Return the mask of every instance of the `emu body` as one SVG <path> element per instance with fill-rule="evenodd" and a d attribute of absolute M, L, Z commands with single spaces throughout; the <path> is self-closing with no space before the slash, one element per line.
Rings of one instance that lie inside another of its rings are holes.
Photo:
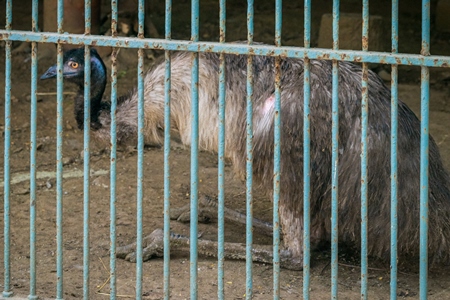
<path fill-rule="evenodd" d="M 281 136 L 281 172 L 280 215 L 285 251 L 296 265 L 301 266 L 303 227 L 303 59 L 282 59 L 281 96 L 282 131 Z M 339 66 L 339 229 L 339 241 L 360 244 L 360 214 L 361 90 L 362 70 L 358 65 L 340 61 Z M 388 259 L 390 247 L 390 91 L 376 74 L 369 72 L 368 185 L 368 254 Z M 311 98 L 310 102 L 311 142 L 311 245 L 313 249 L 322 242 L 331 240 L 331 114 L 332 66 L 330 61 L 311 60 Z M 403 102 L 399 101 L 398 128 L 398 255 L 418 256 L 419 252 L 420 138 L 420 121 Z M 274 58 L 255 56 L 253 60 L 254 79 L 253 84 L 253 126 L 254 130 L 253 159 L 254 181 L 271 196 L 273 187 L 274 109 Z M 246 81 L 247 57 L 238 55 L 226 55 L 226 156 L 232 161 L 235 172 L 245 174 L 246 152 Z M 435 261 L 450 261 L 450 200 L 449 177 L 443 166 L 436 143 L 429 137 L 429 255 Z M 217 54 L 201 52 L 199 72 L 199 147 L 208 151 L 218 151 L 218 81 L 219 59 Z M 189 145 L 191 134 L 190 118 L 191 96 L 190 90 L 191 56 L 188 52 L 172 54 L 171 109 L 172 130 L 177 131 L 184 145 Z M 157 64 L 145 76 L 145 142 L 151 144 L 163 143 L 164 105 L 164 64 Z M 91 51 L 92 100 L 92 136 L 109 143 L 110 135 L 110 116 L 109 105 L 101 102 L 106 80 L 106 70 L 96 51 Z M 132 93 L 127 97 L 119 98 L 117 110 L 117 136 L 119 144 L 135 144 L 137 136 L 137 93 Z M 84 63 L 83 50 L 71 50 L 64 55 L 66 77 L 81 87 L 75 101 L 75 113 L 79 126 L 83 125 L 83 76 Z M 77 61 L 78 77 L 69 68 L 70 61 Z M 42 78 L 52 78 L 52 66 Z"/>

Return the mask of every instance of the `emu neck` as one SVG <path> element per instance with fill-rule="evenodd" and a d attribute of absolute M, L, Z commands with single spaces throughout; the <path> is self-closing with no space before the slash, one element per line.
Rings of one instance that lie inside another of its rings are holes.
<path fill-rule="evenodd" d="M 101 102 L 102 98 L 106 85 L 106 80 L 103 75 L 103 78 L 99 79 L 98 76 L 94 76 L 98 72 L 92 72 L 91 76 L 93 79 L 91 84 L 90 99 L 90 104 L 91 110 L 90 114 L 91 122 L 91 129 L 95 130 L 101 128 L 101 124 L 98 118 L 101 110 L 105 109 L 110 105 Z M 83 129 L 84 125 L 84 83 L 79 85 L 79 90 L 77 95 L 75 99 L 75 103 L 74 108 L 75 116 L 79 129 Z"/>

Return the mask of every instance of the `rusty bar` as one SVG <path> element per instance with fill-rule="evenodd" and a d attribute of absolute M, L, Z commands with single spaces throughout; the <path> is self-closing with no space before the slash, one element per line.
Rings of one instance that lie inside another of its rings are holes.
<path fill-rule="evenodd" d="M 246 88 L 247 92 L 246 99 L 247 108 L 246 129 L 246 180 L 246 291 L 245 295 L 247 300 L 252 299 L 253 295 L 253 263 L 252 265 L 253 255 L 252 251 L 253 249 L 253 98 L 253 79 L 254 75 L 253 68 L 253 55 L 248 55 L 247 64 L 247 75 Z M 247 0 L 247 44 L 252 46 L 254 33 L 254 0 Z"/>
<path fill-rule="evenodd" d="M 310 60 L 307 56 L 304 61 L 304 102 L 303 125 L 303 157 L 304 161 L 303 166 L 303 228 L 303 298 L 306 300 L 310 299 L 310 240 L 310 178 L 311 172 L 310 163 L 310 100 L 311 92 L 310 87 Z M 304 47 L 308 50 L 310 46 L 311 30 L 311 0 L 304 0 Z"/>
<path fill-rule="evenodd" d="M 219 72 L 219 131 L 218 154 L 218 274 L 218 289 L 218 300 L 225 300 L 224 291 L 224 274 L 225 246 L 224 236 L 225 220 L 224 216 L 225 198 L 225 158 L 226 124 L 225 115 L 226 101 L 225 103 L 226 95 L 226 80 L 225 55 L 222 53 L 219 58 L 220 59 Z M 226 0 L 220 0 L 220 9 L 219 13 L 220 29 L 220 43 L 225 43 L 226 25 Z"/>
<path fill-rule="evenodd" d="M 191 175 L 190 208 L 191 206 L 190 222 L 190 293 L 191 299 L 197 299 L 198 293 L 198 157 L 199 149 L 198 145 L 199 133 L 199 96 L 198 92 L 199 76 L 199 53 L 192 53 L 191 80 L 191 113 L 190 117 L 191 121 Z M 199 0 L 193 0 L 191 3 L 191 42 L 197 42 L 199 38 Z"/>
<path fill-rule="evenodd" d="M 144 67 L 144 49 L 138 49 L 138 68 L 137 72 L 138 78 L 138 137 L 137 151 L 138 153 L 137 162 L 137 191 L 136 204 L 137 208 L 136 213 L 137 213 L 136 224 L 137 231 L 136 244 L 136 281 L 135 285 L 136 289 L 135 294 L 135 298 L 138 300 L 142 299 L 143 293 L 142 289 L 143 277 L 143 208 L 144 186 L 144 142 L 145 144 L 144 135 L 145 122 L 144 105 L 144 74 L 145 76 Z M 138 35 L 139 39 L 144 39 L 144 13 L 145 11 L 144 0 L 138 0 L 138 22 L 139 26 Z"/>
<path fill-rule="evenodd" d="M 397 197 L 398 193 L 398 182 L 397 173 L 398 169 L 397 162 L 397 145 L 398 123 L 398 69 L 397 65 L 392 65 L 391 68 L 391 220 L 391 237 L 390 278 L 390 300 L 397 300 L 397 257 L 398 249 L 397 245 L 398 227 L 398 201 Z M 392 0 L 392 14 L 391 37 L 391 43 L 392 53 L 398 53 L 398 0 Z"/>
<path fill-rule="evenodd" d="M 31 95 L 30 103 L 31 101 L 30 124 L 30 292 L 27 299 L 33 300 L 38 299 L 36 292 L 36 212 L 36 208 L 37 204 L 36 200 L 36 162 L 37 142 L 36 138 L 37 132 L 37 98 L 36 94 L 37 88 L 37 74 L 38 70 L 37 47 L 37 43 L 32 43 L 31 56 L 32 60 L 31 65 Z M 33 0 L 32 5 L 32 31 L 38 31 L 38 0 Z"/>
<path fill-rule="evenodd" d="M 281 57 L 275 57 L 275 94 L 274 129 L 274 148 L 273 193 L 273 299 L 275 300 L 280 299 L 280 229 L 279 210 L 281 170 L 280 158 L 281 154 L 281 132 L 282 128 L 281 115 L 281 94 L 282 90 L 281 83 L 281 67 L 282 61 Z M 275 44 L 277 47 L 281 46 L 282 20 L 282 0 L 277 0 L 275 3 Z"/>
<path fill-rule="evenodd" d="M 11 127 L 10 123 L 11 119 L 11 56 L 12 42 L 8 40 L 5 45 L 5 121 L 4 144 L 4 283 L 2 295 L 6 298 L 14 296 L 11 289 L 10 251 L 10 148 L 11 144 L 10 140 L 11 134 Z M 6 31 L 10 31 L 12 28 L 12 0 L 6 0 Z"/>
<path fill-rule="evenodd" d="M 117 288 L 116 285 L 117 280 L 116 265 L 116 248 L 117 244 L 116 239 L 116 174 L 117 148 L 117 140 L 116 127 L 117 123 L 116 119 L 117 101 L 117 57 L 118 49 L 113 47 L 111 55 L 111 124 L 110 133 L 111 137 L 110 168 L 110 289 L 110 300 L 116 299 Z M 117 0 L 111 0 L 111 33 L 112 37 L 117 37 L 117 29 L 118 13 Z"/>
<path fill-rule="evenodd" d="M 332 176 L 331 193 L 332 198 L 331 201 L 331 254 L 331 299 L 338 299 L 338 230 L 338 195 L 339 151 L 339 81 L 339 63 L 337 60 L 333 60 L 332 77 L 332 157 L 331 172 Z M 333 50 L 339 49 L 339 20 L 340 16 L 339 7 L 339 0 L 333 0 Z"/>
<path fill-rule="evenodd" d="M 362 65 L 362 83 L 361 126 L 361 299 L 367 300 L 368 284 L 368 165 L 368 116 L 369 112 L 368 69 L 368 64 L 364 62 Z M 362 46 L 363 52 L 368 51 L 369 39 L 369 0 L 363 0 L 363 8 L 362 15 L 363 19 L 362 23 Z"/>
<path fill-rule="evenodd" d="M 164 90 L 165 88 L 164 113 L 164 265 L 163 269 L 164 283 L 164 300 L 170 300 L 170 160 L 170 136 L 171 122 L 170 118 L 171 102 L 171 97 L 170 93 L 171 89 L 171 57 L 169 51 L 165 51 L 165 83 Z M 165 5 L 165 38 L 170 41 L 171 38 L 172 0 L 166 0 Z"/>
<path fill-rule="evenodd" d="M 421 68 L 421 136 L 420 159 L 420 185 L 421 189 L 420 194 L 420 275 L 420 286 L 419 295 L 421 300 L 427 299 L 428 287 L 428 220 L 429 182 L 428 178 L 429 172 L 429 88 L 429 68 L 423 65 Z M 421 54 L 427 57 L 430 53 L 430 0 L 422 0 L 422 45 Z"/>
<path fill-rule="evenodd" d="M 63 92 L 64 88 L 63 83 L 63 45 L 58 43 L 57 48 L 57 142 L 56 165 L 57 172 L 56 181 L 56 226 L 57 252 L 56 267 L 57 283 L 56 300 L 62 300 L 64 296 L 63 285 L 63 254 L 64 250 L 63 239 L 63 155 L 62 151 L 63 145 L 63 99 L 64 101 Z M 64 0 L 58 0 L 57 15 L 57 29 L 59 34 L 63 34 L 64 10 Z"/>
<path fill-rule="evenodd" d="M 91 107 L 90 102 L 91 80 L 90 48 L 90 46 L 85 45 L 84 84 L 84 141 L 83 156 L 84 154 L 83 163 L 84 167 L 83 186 L 83 297 L 85 300 L 89 299 L 90 283 L 90 234 L 89 230 L 90 214 L 90 139 Z M 91 1 L 89 0 L 85 0 L 84 4 L 85 12 L 85 35 L 90 35 Z"/>
<path fill-rule="evenodd" d="M 450 68 L 450 57 L 433 55 L 425 56 L 417 54 L 395 53 L 368 51 L 342 50 L 338 50 L 315 48 L 309 48 L 285 46 L 273 48 L 273 46 L 258 44 L 241 44 L 209 42 L 197 42 L 178 40 L 152 39 L 142 39 L 130 37 L 118 37 L 114 39 L 105 36 L 91 35 L 87 36 L 78 34 L 67 35 L 47 32 L 41 33 L 28 32 L 12 30 L 13 31 L 0 30 L 0 40 L 21 41 L 45 43 L 53 43 L 98 46 L 133 48 L 139 48 L 163 50 L 197 52 L 208 52 L 238 54 L 246 55 L 250 54 L 254 55 L 277 56 L 296 58 L 302 58 L 330 60 L 335 59 L 341 61 L 376 63 Z"/>

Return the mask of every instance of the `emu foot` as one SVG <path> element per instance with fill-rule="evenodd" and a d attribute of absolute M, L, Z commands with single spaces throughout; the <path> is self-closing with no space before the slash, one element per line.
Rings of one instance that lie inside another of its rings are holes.
<path fill-rule="evenodd" d="M 293 257 L 293 256 L 290 251 L 285 249 L 280 251 L 280 266 L 283 268 L 291 270 L 299 271 L 303 270 L 303 257 Z"/>
<path fill-rule="evenodd" d="M 163 243 L 164 234 L 162 229 L 156 229 L 149 235 L 143 239 L 143 262 L 155 257 L 163 257 L 163 253 L 164 241 Z M 272 264 L 273 260 L 273 249 L 271 245 L 253 245 L 252 254 L 253 261 L 256 262 Z M 246 245 L 242 243 L 225 243 L 225 259 L 246 260 Z M 302 259 L 293 257 L 290 251 L 283 249 L 280 253 L 280 267 L 293 270 L 302 270 Z M 198 254 L 202 256 L 217 257 L 218 249 L 218 245 L 216 241 L 198 239 Z M 174 250 L 189 253 L 190 247 L 188 237 L 172 233 L 170 233 L 170 244 L 171 250 Z M 116 256 L 131 262 L 136 262 L 136 242 L 122 247 L 117 247 Z"/>
<path fill-rule="evenodd" d="M 152 258 L 159 257 L 163 257 L 164 253 L 164 233 L 162 229 L 156 229 L 149 235 L 143 238 L 143 261 L 147 261 Z M 188 253 L 190 248 L 189 243 L 189 238 L 185 236 L 177 234 L 171 232 L 169 236 L 170 246 L 171 250 L 175 250 Z M 131 262 L 136 262 L 136 242 L 127 245 L 116 248 L 116 257 L 124 259 Z"/>
<path fill-rule="evenodd" d="M 170 208 L 170 219 L 173 220 L 184 223 L 190 223 L 190 204 L 188 204 L 179 208 Z M 205 206 L 202 199 L 207 196 L 203 196 L 199 199 L 198 216 L 198 222 L 206 224 L 211 222 L 212 217 L 218 213 L 210 207 Z"/>
<path fill-rule="evenodd" d="M 155 229 L 149 236 L 144 237 L 143 242 L 143 260 L 146 261 L 154 257 L 163 257 L 163 250 L 164 246 L 163 239 L 163 229 Z M 136 262 L 136 242 L 135 242 L 128 245 L 117 247 L 116 252 L 116 257 L 124 259 L 131 262 Z"/>
<path fill-rule="evenodd" d="M 218 204 L 216 200 L 206 195 L 201 195 L 198 200 L 198 221 L 201 223 L 210 223 L 213 216 L 217 216 L 218 208 Z M 176 220 L 180 222 L 186 223 L 190 221 L 190 206 L 189 204 L 180 208 L 172 209 L 171 208 L 170 215 L 171 220 Z M 226 207 L 224 209 L 224 217 L 228 220 L 241 224 L 246 224 L 246 215 Z M 273 227 L 271 223 L 267 222 L 254 218 L 253 221 L 253 226 L 268 235 L 273 235 Z"/>

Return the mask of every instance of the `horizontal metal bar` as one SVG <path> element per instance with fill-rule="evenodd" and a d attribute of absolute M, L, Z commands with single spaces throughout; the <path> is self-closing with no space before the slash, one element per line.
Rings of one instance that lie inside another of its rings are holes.
<path fill-rule="evenodd" d="M 211 52 L 237 54 L 245 54 L 299 58 L 334 60 L 374 63 L 423 66 L 432 67 L 450 67 L 450 56 L 423 56 L 419 54 L 412 54 L 345 50 L 338 50 L 314 48 L 292 47 L 288 47 L 284 46 L 275 48 L 274 46 L 257 44 L 250 45 L 233 43 L 227 44 L 212 42 L 195 42 L 178 40 L 146 39 L 123 37 L 112 38 L 107 36 L 98 36 L 94 35 L 88 36 L 80 34 L 63 34 L 44 32 L 46 33 L 38 33 L 19 31 L 12 31 L 0 30 L 0 40 L 52 43 L 98 46 L 133 48 L 140 48 L 177 51 L 204 52 Z"/>

